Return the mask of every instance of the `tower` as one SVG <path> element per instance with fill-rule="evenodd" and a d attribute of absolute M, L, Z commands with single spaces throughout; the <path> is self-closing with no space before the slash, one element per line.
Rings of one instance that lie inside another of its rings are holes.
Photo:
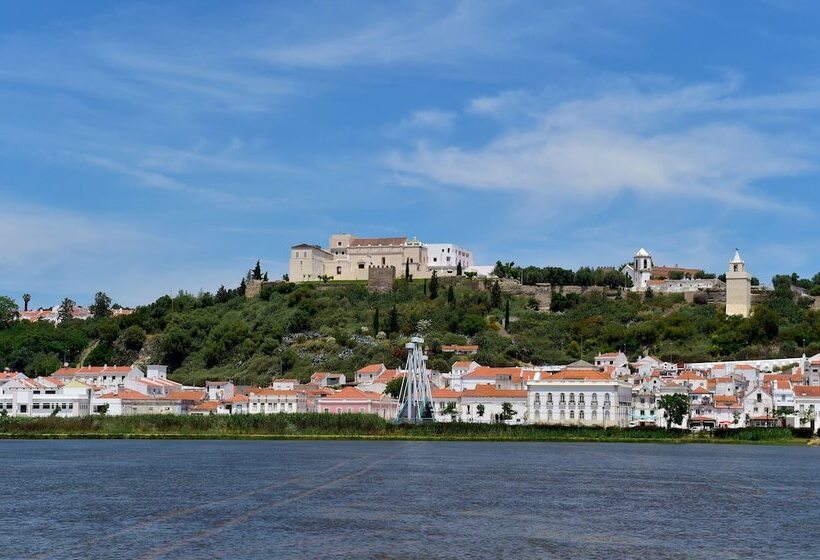
<path fill-rule="evenodd" d="M 633 265 L 634 273 L 633 284 L 636 289 L 645 289 L 648 285 L 652 273 L 653 265 L 652 255 L 642 247 L 633 257 Z"/>
<path fill-rule="evenodd" d="M 730 262 L 728 270 L 726 274 L 726 315 L 738 315 L 744 317 L 748 317 L 751 309 L 751 276 L 746 270 L 745 263 L 740 256 L 738 249 Z"/>
<path fill-rule="evenodd" d="M 401 387 L 397 412 L 396 421 L 401 422 L 417 423 L 434 421 L 431 389 L 426 364 L 427 357 L 423 353 L 422 347 L 424 339 L 420 337 L 413 337 L 406 345 L 408 353 L 405 376 Z"/>

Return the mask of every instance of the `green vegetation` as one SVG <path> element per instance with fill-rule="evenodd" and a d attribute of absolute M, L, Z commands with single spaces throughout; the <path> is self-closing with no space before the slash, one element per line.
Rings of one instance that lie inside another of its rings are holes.
<path fill-rule="evenodd" d="M 231 379 L 240 384 L 268 384 L 272 377 L 287 376 L 307 380 L 314 371 L 335 371 L 349 374 L 369 363 L 383 363 L 388 367 L 402 367 L 406 358 L 404 344 L 409 336 L 419 332 L 427 341 L 430 367 L 446 372 L 459 356 L 441 353 L 442 344 L 478 344 L 481 349 L 474 359 L 485 365 L 568 363 L 577 359 L 591 360 L 598 352 L 622 349 L 632 358 L 648 352 L 678 362 L 796 356 L 820 352 L 820 312 L 811 309 L 806 298 L 798 298 L 786 284 L 780 283 L 765 303 L 755 307 L 751 318 L 727 317 L 721 308 L 701 302 L 686 303 L 681 295 L 641 294 L 622 291 L 609 298 L 598 290 L 580 294 L 553 294 L 553 313 L 539 313 L 530 298 L 503 294 L 493 281 L 484 282 L 462 276 L 397 282 L 393 293 L 369 293 L 363 282 L 335 282 L 301 285 L 284 282 L 264 285 L 258 298 L 245 298 L 243 285 L 236 289 L 221 287 L 214 293 L 166 295 L 126 316 L 111 317 L 107 295 L 95 302 L 100 314 L 85 321 L 67 319 L 59 325 L 12 320 L 18 308 L 11 299 L 0 297 L 0 366 L 40 376 L 54 371 L 62 362 L 92 364 L 163 363 L 169 365 L 171 378 L 189 384 L 200 384 L 207 379 Z"/>
<path fill-rule="evenodd" d="M 663 395 L 658 399 L 657 406 L 664 410 L 664 417 L 667 423 L 667 427 L 671 429 L 672 425 L 682 425 L 684 417 L 689 413 L 689 396 L 685 394 L 672 394 L 670 395 Z"/>
<path fill-rule="evenodd" d="M 237 415 L 191 416 L 158 415 L 148 416 L 96 416 L 77 418 L 20 418 L 0 417 L 0 438 L 64 437 L 115 438 L 140 437 L 151 438 L 353 438 L 454 440 L 550 441 L 699 442 L 744 442 L 805 443 L 809 438 L 807 434 L 783 428 L 720 430 L 713 433 L 692 434 L 683 430 L 666 430 L 654 428 L 613 428 L 531 425 L 510 426 L 502 424 L 439 423 L 422 425 L 394 424 L 375 415 L 343 414 L 275 414 L 271 415 Z"/>
<path fill-rule="evenodd" d="M 498 261 L 494 269 L 494 273 L 497 277 L 519 279 L 526 285 L 534 285 L 538 283 L 548 283 L 554 286 L 567 286 L 571 285 L 584 286 L 605 286 L 610 288 L 627 287 L 632 286 L 631 280 L 617 269 L 610 267 L 602 267 L 596 268 L 582 267 L 575 271 L 558 267 L 547 267 L 541 268 L 533 266 L 522 267 L 516 266 L 514 262 L 503 263 Z"/>

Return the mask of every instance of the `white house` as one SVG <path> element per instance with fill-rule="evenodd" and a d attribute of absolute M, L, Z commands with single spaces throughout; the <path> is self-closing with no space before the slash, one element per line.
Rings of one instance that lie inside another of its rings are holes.
<path fill-rule="evenodd" d="M 370 364 L 361 368 L 356 371 L 355 378 L 356 384 L 365 384 L 373 382 L 378 377 L 387 370 L 386 366 L 382 363 L 377 364 Z"/>
<path fill-rule="evenodd" d="M 345 374 L 337 373 L 317 372 L 311 375 L 310 380 L 311 383 L 320 387 L 331 387 L 345 385 L 347 381 Z"/>
<path fill-rule="evenodd" d="M 531 423 L 590 425 L 617 426 L 625 427 L 629 425 L 632 402 L 632 390 L 628 383 L 612 378 L 596 370 L 586 369 L 566 369 L 550 375 L 545 372 L 537 372 L 534 378 L 527 383 L 529 417 Z"/>
<path fill-rule="evenodd" d="M 78 381 L 70 381 L 61 387 L 45 386 L 32 379 L 24 378 L 17 378 L 3 384 L 0 388 L 0 410 L 4 410 L 8 416 L 40 417 L 56 415 L 62 417 L 73 417 L 86 416 L 90 414 L 93 388 Z"/>
<path fill-rule="evenodd" d="M 437 422 L 450 422 L 459 418 L 460 413 L 461 393 L 450 389 L 432 388 L 431 394 L 433 405 L 434 417 Z"/>
<path fill-rule="evenodd" d="M 813 386 L 799 385 L 794 387 L 795 399 L 795 405 L 797 409 L 798 421 L 800 427 L 812 427 L 816 432 L 820 427 L 820 386 Z"/>
<path fill-rule="evenodd" d="M 462 265 L 462 271 L 466 271 L 468 267 L 474 266 L 472 251 L 454 244 L 448 243 L 434 243 L 430 244 L 425 244 L 427 248 L 427 267 L 432 270 L 437 270 L 439 275 L 455 275 L 458 264 Z"/>
<path fill-rule="evenodd" d="M 502 422 L 510 424 L 528 423 L 527 400 L 527 391 L 520 389 L 499 389 L 492 385 L 482 384 L 466 390 L 461 393 L 460 414 L 462 421 L 477 423 L 493 423 Z M 511 406 L 512 418 L 504 418 L 504 406 L 506 402 Z"/>
<path fill-rule="evenodd" d="M 612 376 L 623 377 L 627 376 L 632 372 L 630 371 L 628 358 L 622 351 L 615 352 L 603 353 L 596 356 L 594 361 L 594 365 L 602 370 L 606 370 L 611 372 Z M 607 368 L 613 368 L 608 370 Z"/>
<path fill-rule="evenodd" d="M 744 425 L 748 426 L 757 425 L 762 425 L 766 426 L 771 425 L 774 420 L 773 414 L 774 410 L 774 403 L 769 386 L 760 385 L 747 392 L 743 399 L 743 407 Z"/>
<path fill-rule="evenodd" d="M 250 414 L 302 413 L 307 411 L 306 402 L 306 394 L 304 391 L 284 390 L 269 388 L 250 389 L 247 396 L 248 402 L 248 410 Z"/>
<path fill-rule="evenodd" d="M 464 376 L 482 366 L 474 361 L 455 361 L 451 367 L 451 371 L 449 375 L 449 380 L 446 384 L 455 391 L 463 391 L 464 387 L 463 380 Z"/>
<path fill-rule="evenodd" d="M 63 382 L 75 380 L 104 389 L 113 389 L 125 384 L 127 379 L 136 379 L 145 377 L 143 373 L 136 365 L 128 366 L 89 366 L 77 368 L 64 367 L 59 369 L 51 376 Z"/>

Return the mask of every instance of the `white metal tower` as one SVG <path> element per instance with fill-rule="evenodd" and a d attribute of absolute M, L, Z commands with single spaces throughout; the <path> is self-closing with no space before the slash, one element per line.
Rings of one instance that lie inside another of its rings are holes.
<path fill-rule="evenodd" d="M 408 352 L 405 375 L 401 387 L 396 418 L 397 422 L 417 423 L 434 421 L 431 389 L 426 366 L 427 357 L 423 353 L 423 345 L 424 339 L 420 337 L 412 337 L 410 342 L 405 345 Z"/>

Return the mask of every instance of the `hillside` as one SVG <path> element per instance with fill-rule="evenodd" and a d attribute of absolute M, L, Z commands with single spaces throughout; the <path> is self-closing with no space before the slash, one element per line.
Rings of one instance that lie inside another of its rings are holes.
<path fill-rule="evenodd" d="M 381 362 L 394 367 L 404 363 L 404 342 L 411 333 L 420 332 L 428 341 L 431 367 L 447 371 L 456 357 L 441 353 L 441 344 L 477 343 L 482 348 L 475 359 L 485 365 L 564 363 L 580 358 L 591 360 L 598 352 L 621 348 L 633 358 L 647 351 L 673 361 L 697 361 L 801 355 L 804 343 L 809 354 L 820 352 L 820 312 L 807 309 L 787 287 L 778 288 L 750 319 L 726 317 L 721 309 L 707 304 L 685 303 L 681 296 L 658 295 L 645 299 L 631 292 L 610 300 L 598 293 L 559 298 L 561 313 L 542 313 L 527 297 L 511 297 L 509 333 L 503 329 L 505 298 L 493 293 L 492 285 L 464 279 L 451 291 L 443 281 L 436 297 L 431 299 L 427 282 L 399 282 L 391 294 L 371 294 L 359 283 L 300 285 L 281 283 L 265 287 L 258 298 L 247 298 L 238 290 L 222 290 L 215 294 L 165 296 L 127 316 L 71 320 L 56 327 L 46 323 L 13 322 L 0 329 L 0 367 L 23 371 L 31 375 L 52 373 L 64 360 L 75 364 L 85 352 L 84 364 L 168 363 L 173 379 L 186 383 L 201 383 L 206 379 L 229 378 L 241 383 L 268 384 L 272 375 L 306 378 L 315 371 L 352 372 L 366 363 Z M 377 309 L 379 326 L 373 332 Z"/>

